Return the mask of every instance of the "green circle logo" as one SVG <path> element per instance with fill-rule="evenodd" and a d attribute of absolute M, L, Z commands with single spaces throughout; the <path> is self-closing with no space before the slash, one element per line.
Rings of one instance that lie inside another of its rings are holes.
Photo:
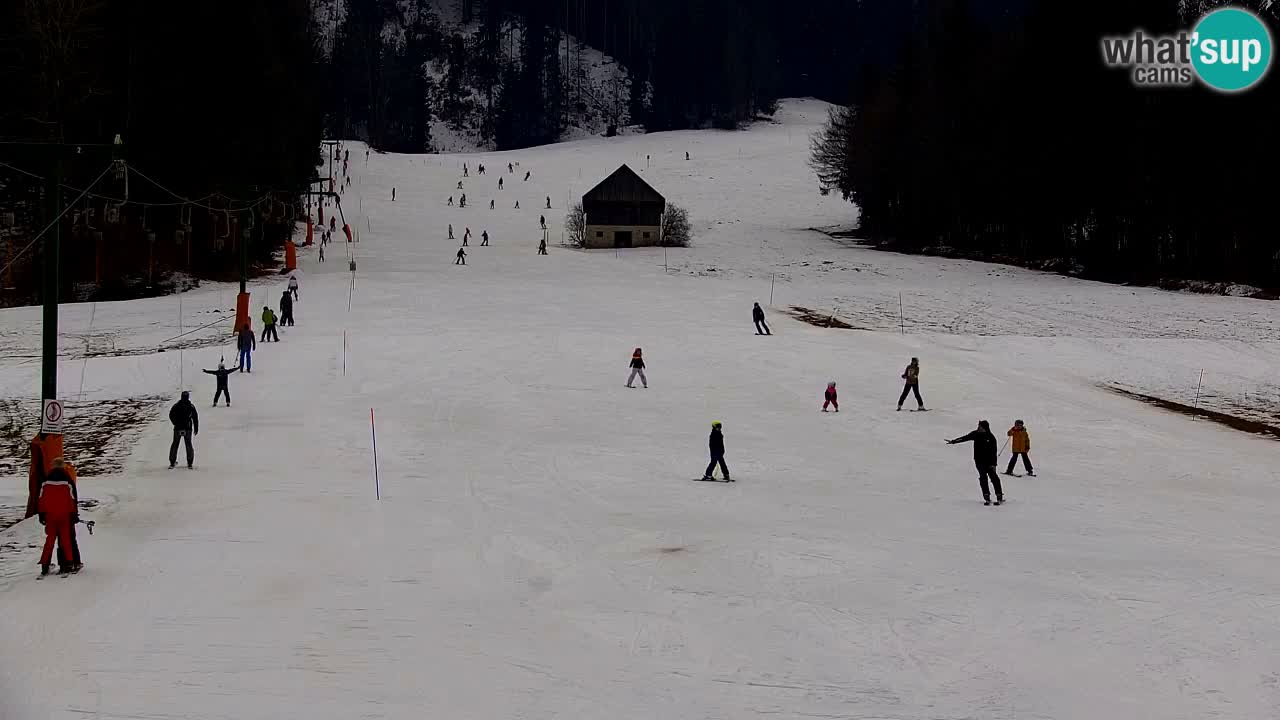
<path fill-rule="evenodd" d="M 1204 16 L 1193 30 L 1192 47 L 1192 65 L 1203 82 L 1211 88 L 1225 92 L 1237 92 L 1251 87 L 1264 77 L 1269 67 L 1272 53 L 1272 42 L 1268 28 L 1259 17 L 1246 10 L 1230 7 L 1214 11 Z"/>

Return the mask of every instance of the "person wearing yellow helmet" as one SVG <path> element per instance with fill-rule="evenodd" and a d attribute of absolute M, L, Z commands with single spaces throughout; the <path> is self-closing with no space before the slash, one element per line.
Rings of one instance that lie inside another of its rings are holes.
<path fill-rule="evenodd" d="M 725 482 L 733 482 L 724 459 L 725 451 L 722 429 L 722 423 L 714 420 L 709 439 L 709 447 L 711 460 L 704 473 L 703 480 L 711 480 L 714 468 L 718 464 L 724 476 Z"/>

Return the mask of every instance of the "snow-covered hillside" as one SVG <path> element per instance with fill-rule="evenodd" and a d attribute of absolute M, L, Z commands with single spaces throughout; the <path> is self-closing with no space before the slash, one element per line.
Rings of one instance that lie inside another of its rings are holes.
<path fill-rule="evenodd" d="M 195 471 L 165 469 L 170 430 L 161 408 L 117 474 L 82 479 L 81 496 L 98 500 L 96 536 L 80 536 L 87 569 L 70 579 L 35 580 L 39 526 L 28 520 L 0 534 L 0 718 L 19 720 L 182 718 L 189 720 L 595 718 L 1130 718 L 1255 720 L 1276 715 L 1280 693 L 1276 663 L 1280 488 L 1273 441 L 1164 411 L 1109 392 L 1111 383 L 1189 403 L 1203 368 L 1202 405 L 1274 404 L 1280 311 L 1274 303 L 1116 287 L 1001 266 L 881 253 L 840 243 L 810 229 L 848 223 L 852 208 L 820 193 L 806 162 L 809 135 L 826 117 L 822 103 L 787 101 L 774 122 L 742 132 L 683 132 L 588 140 L 506 154 L 372 156 L 354 144 L 345 211 L 360 235 L 354 286 L 342 245 L 301 251 L 299 323 L 254 355 L 254 372 L 231 377 L 232 408 L 208 408 L 214 383 L 199 371 L 233 355 L 225 324 L 198 332 L 182 352 L 148 352 L 232 306 L 233 285 L 207 285 L 178 297 L 62 308 L 68 353 L 106 332 L 119 353 L 64 359 L 62 391 L 101 401 L 193 391 L 202 412 Z M 558 247 L 566 205 L 624 161 L 692 216 L 693 248 L 581 252 Z M 982 506 L 969 447 L 943 444 L 989 418 L 1001 441 L 1015 417 L 1027 420 L 1038 477 L 1004 478 L 1008 506 Z M 0 396 L 35 401 L 38 384 L 39 308 L 1 310 Z M 705 466 L 711 421 L 723 421 L 733 485 L 692 482 Z M 894 412 L 903 365 L 919 355 L 928 413 Z M 631 350 L 643 346 L 650 388 L 624 388 Z M 252 306 L 277 305 L 284 282 L 255 281 Z M 465 268 L 456 265 L 447 225 L 472 234 Z M 825 328 L 795 319 L 799 307 L 858 329 Z M 827 381 L 839 383 L 841 413 L 819 412 Z M 765 306 L 774 335 L 754 334 L 751 302 Z M 381 500 L 376 500 L 369 410 L 375 411 Z M 537 256 L 540 214 L 552 229 L 550 255 Z M 469 207 L 446 206 L 462 178 Z"/>

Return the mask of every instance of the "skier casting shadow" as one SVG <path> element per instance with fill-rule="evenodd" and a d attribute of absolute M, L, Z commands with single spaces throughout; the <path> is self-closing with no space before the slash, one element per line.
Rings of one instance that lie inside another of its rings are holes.
<path fill-rule="evenodd" d="M 185 441 L 187 468 L 192 469 L 194 460 L 194 451 L 192 441 L 193 435 L 198 435 L 198 412 L 190 400 L 190 395 L 188 391 L 182 391 L 180 400 L 172 406 L 169 415 L 173 428 L 173 439 L 169 453 L 169 464 L 170 470 L 176 466 L 178 449 L 180 441 Z"/>
<path fill-rule="evenodd" d="M 990 430 L 988 421 L 982 419 L 978 424 L 978 428 L 963 436 L 947 441 L 948 445 L 966 442 L 974 442 L 974 462 L 979 474 L 980 486 L 985 505 L 991 505 L 988 478 L 994 487 L 996 497 L 995 504 L 1000 505 L 1003 501 L 1003 492 L 996 468 L 997 462 L 997 443 L 995 437 Z"/>
<path fill-rule="evenodd" d="M 763 309 L 759 305 L 757 301 L 753 306 L 753 319 L 756 329 L 758 335 L 771 335 L 770 329 L 765 321 L 765 317 Z"/>
<path fill-rule="evenodd" d="M 704 473 L 703 480 L 712 480 L 712 473 L 716 465 L 718 464 L 724 476 L 725 482 L 733 482 L 724 459 L 725 451 L 721 422 L 717 421 L 712 423 L 712 428 L 709 438 L 709 448 L 711 460 Z"/>
<path fill-rule="evenodd" d="M 901 376 L 905 383 L 897 405 L 897 410 L 900 411 L 903 403 L 906 399 L 909 393 L 913 392 L 917 401 L 919 410 L 926 410 L 919 389 L 919 372 L 920 370 L 918 358 L 913 357 Z"/>

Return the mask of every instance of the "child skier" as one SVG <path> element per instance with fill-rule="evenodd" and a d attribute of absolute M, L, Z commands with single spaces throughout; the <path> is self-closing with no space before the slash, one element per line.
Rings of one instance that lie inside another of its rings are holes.
<path fill-rule="evenodd" d="M 836 385 L 837 384 L 833 381 L 828 383 L 824 396 L 824 403 L 822 407 L 822 412 L 827 412 L 827 408 L 829 404 L 834 406 L 834 411 L 839 413 Z"/>
<path fill-rule="evenodd" d="M 1012 453 L 1005 474 L 1012 475 L 1015 464 L 1019 456 L 1021 456 L 1027 476 L 1035 476 L 1029 456 L 1030 442 L 1029 434 L 1023 421 L 1018 418 L 1006 434 L 1011 438 L 1011 449 Z"/>
<path fill-rule="evenodd" d="M 635 377 L 639 376 L 645 389 L 647 389 L 647 379 L 644 372 L 645 364 L 642 357 L 642 351 L 638 346 L 634 351 L 630 363 L 631 373 L 625 387 L 632 388 Z"/>
<path fill-rule="evenodd" d="M 225 396 L 226 402 L 226 406 L 230 408 L 230 399 L 228 383 L 228 375 L 239 370 L 239 366 L 229 369 L 225 368 L 224 362 L 221 359 L 216 370 L 203 369 L 204 373 L 216 376 L 216 389 L 215 396 L 213 400 L 213 407 L 217 407 L 217 404 L 220 397 Z"/>
<path fill-rule="evenodd" d="M 465 259 L 466 255 L 464 248 L 459 248 L 456 256 L 455 265 L 465 265 L 466 263 Z"/>
<path fill-rule="evenodd" d="M 294 300 L 299 300 L 299 283 L 295 275 L 291 275 L 289 278 L 287 287 L 289 292 L 292 293 Z"/>
<path fill-rule="evenodd" d="M 1001 484 L 996 469 L 998 451 L 995 436 L 991 433 L 988 421 L 982 419 L 978 424 L 978 428 L 963 436 L 947 441 L 948 445 L 972 441 L 974 445 L 974 461 L 979 474 L 980 486 L 985 505 L 991 505 L 988 478 L 994 487 L 996 498 L 995 505 L 1001 505 L 1003 501 L 1003 494 Z"/>
<path fill-rule="evenodd" d="M 703 480 L 712 480 L 712 473 L 716 465 L 718 464 L 724 476 L 725 482 L 733 482 L 724 459 L 725 451 L 721 422 L 717 421 L 712 423 L 712 428 L 709 438 L 709 448 L 711 460 L 704 473 Z"/>
<path fill-rule="evenodd" d="M 545 208 L 547 209 L 551 209 L 551 200 L 549 196 L 547 196 L 546 199 L 546 204 Z"/>
<path fill-rule="evenodd" d="M 919 391 L 919 372 L 920 370 L 918 358 L 913 357 L 901 376 L 905 383 L 897 405 L 898 412 L 902 409 L 902 405 L 909 393 L 914 392 L 918 405 L 918 410 L 926 410 Z"/>
<path fill-rule="evenodd" d="M 80 570 L 78 551 L 73 540 L 74 526 L 78 519 L 77 494 L 73 477 L 68 471 L 62 458 L 56 458 L 50 471 L 40 486 L 38 505 L 39 520 L 45 527 L 46 536 L 40 560 L 42 577 L 48 574 L 53 557 L 55 542 L 59 545 L 60 575 Z"/>

